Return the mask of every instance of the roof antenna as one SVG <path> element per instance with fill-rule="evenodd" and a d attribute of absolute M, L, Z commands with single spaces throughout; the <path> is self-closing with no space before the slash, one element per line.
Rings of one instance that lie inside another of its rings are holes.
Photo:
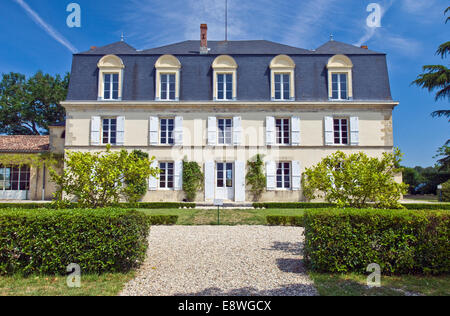
<path fill-rule="evenodd" d="M 229 40 L 228 39 L 228 0 L 225 0 L 225 41 Z"/>
<path fill-rule="evenodd" d="M 121 38 L 121 42 L 124 42 L 124 34 L 122 31 Z"/>
<path fill-rule="evenodd" d="M 334 35 L 332 34 L 330 34 L 330 41 L 334 41 Z"/>

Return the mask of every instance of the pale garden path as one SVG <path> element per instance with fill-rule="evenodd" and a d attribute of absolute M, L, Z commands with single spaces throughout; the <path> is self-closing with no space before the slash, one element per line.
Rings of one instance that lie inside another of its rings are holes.
<path fill-rule="evenodd" d="M 146 261 L 138 272 L 136 278 L 127 284 L 121 295 L 126 296 L 166 296 L 210 296 L 284 296 L 318 295 L 313 283 L 306 273 L 302 263 L 303 235 L 303 228 L 293 227 L 237 226 L 161 226 L 152 228 L 149 240 L 149 248 Z"/>

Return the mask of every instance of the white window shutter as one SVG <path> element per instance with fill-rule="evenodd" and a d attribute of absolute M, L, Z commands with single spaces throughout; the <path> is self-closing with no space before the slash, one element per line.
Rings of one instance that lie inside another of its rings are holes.
<path fill-rule="evenodd" d="M 350 139 L 352 147 L 353 146 L 359 146 L 359 118 L 357 117 L 351 117 L 350 120 L 350 129 L 351 135 Z"/>
<path fill-rule="evenodd" d="M 100 116 L 93 116 L 91 119 L 91 145 L 95 146 L 99 146 L 101 143 L 100 138 L 101 118 Z"/>
<path fill-rule="evenodd" d="M 125 129 L 125 117 L 121 116 L 119 117 L 117 117 L 117 146 L 122 146 L 124 145 Z"/>
<path fill-rule="evenodd" d="M 293 191 L 299 191 L 301 188 L 301 165 L 299 161 L 293 161 L 292 164 L 292 187 Z"/>
<path fill-rule="evenodd" d="M 276 188 L 276 163 L 273 161 L 267 161 L 266 163 L 266 167 L 267 187 L 267 191 L 274 191 Z"/>
<path fill-rule="evenodd" d="M 216 146 L 217 142 L 217 118 L 215 117 L 209 117 L 208 120 L 208 145 L 211 146 Z"/>
<path fill-rule="evenodd" d="M 159 176 L 157 177 L 150 176 L 149 181 L 149 190 L 152 191 L 157 191 L 158 187 L 158 182 Z M 159 164 L 158 161 L 155 160 L 151 165 L 152 168 L 159 168 Z"/>
<path fill-rule="evenodd" d="M 233 144 L 236 146 L 240 146 L 242 142 L 242 118 L 240 117 L 234 117 L 233 122 Z"/>
<path fill-rule="evenodd" d="M 175 191 L 181 191 L 183 188 L 183 161 L 177 161 L 175 162 L 174 171 L 174 187 Z"/>
<path fill-rule="evenodd" d="M 245 183 L 245 169 L 246 165 L 245 162 L 240 161 L 236 161 L 235 164 L 235 202 L 245 202 L 246 198 Z"/>
<path fill-rule="evenodd" d="M 215 164 L 213 161 L 209 161 L 205 163 L 205 201 L 210 201 L 214 200 L 215 196 Z"/>
<path fill-rule="evenodd" d="M 275 124 L 275 117 L 267 117 L 266 120 L 266 145 L 269 146 L 274 146 L 276 143 Z"/>
<path fill-rule="evenodd" d="M 324 118 L 325 122 L 324 127 L 325 125 L 325 145 L 329 146 L 330 145 L 334 145 L 334 122 L 333 117 L 329 116 L 328 116 Z"/>
<path fill-rule="evenodd" d="M 150 117 L 149 136 L 149 142 L 151 146 L 157 146 L 159 143 L 159 118 L 157 117 Z"/>
<path fill-rule="evenodd" d="M 175 117 L 174 136 L 175 145 L 178 146 L 182 146 L 183 144 L 183 117 L 179 116 L 178 116 L 176 117 Z"/>
<path fill-rule="evenodd" d="M 292 146 L 300 146 L 301 142 L 301 126 L 300 117 L 295 116 L 291 118 L 291 134 Z"/>

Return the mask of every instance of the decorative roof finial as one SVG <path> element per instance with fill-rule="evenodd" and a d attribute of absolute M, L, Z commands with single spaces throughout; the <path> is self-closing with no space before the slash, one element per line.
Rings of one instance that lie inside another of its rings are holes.
<path fill-rule="evenodd" d="M 330 41 L 334 41 L 334 35 L 332 34 L 330 34 Z"/>
<path fill-rule="evenodd" d="M 124 42 L 124 34 L 122 31 L 121 38 L 121 42 Z"/>

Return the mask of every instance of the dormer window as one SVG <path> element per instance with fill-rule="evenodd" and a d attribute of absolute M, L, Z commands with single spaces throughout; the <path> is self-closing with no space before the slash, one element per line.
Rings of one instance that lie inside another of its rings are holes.
<path fill-rule="evenodd" d="M 170 101 L 171 99 L 173 102 L 176 98 L 176 75 L 174 74 L 161 74 L 160 77 L 160 82 L 161 100 L 164 101 Z"/>
<path fill-rule="evenodd" d="M 352 71 L 353 65 L 351 61 L 347 56 L 341 55 L 336 55 L 329 59 L 327 66 L 328 70 L 329 94 L 329 99 L 332 100 L 341 101 L 352 100 L 353 99 L 352 80 Z"/>
<path fill-rule="evenodd" d="M 122 98 L 123 71 L 125 67 L 121 59 L 114 55 L 107 55 L 102 58 L 98 63 L 99 75 L 98 96 L 98 100 L 111 101 L 120 101 Z"/>
<path fill-rule="evenodd" d="M 112 74 L 113 73 L 109 74 L 104 74 L 104 81 L 103 79 L 104 85 L 104 90 L 103 99 L 106 100 L 118 100 L 119 98 L 119 75 L 118 73 Z"/>
<path fill-rule="evenodd" d="M 158 60 L 155 65 L 156 71 L 156 88 L 155 97 L 156 101 L 179 101 L 180 81 L 180 74 L 181 64 L 178 59 L 174 56 L 170 55 L 162 55 Z"/>
<path fill-rule="evenodd" d="M 212 67 L 214 71 L 213 78 L 213 97 L 214 101 L 233 101 L 237 99 L 237 71 L 238 67 L 236 61 L 230 56 L 226 55 L 222 55 L 217 57 L 213 63 Z"/>
<path fill-rule="evenodd" d="M 295 68 L 296 66 L 294 62 L 289 56 L 285 55 L 279 55 L 273 59 L 270 65 L 271 71 L 271 99 L 274 101 L 295 101 Z"/>

